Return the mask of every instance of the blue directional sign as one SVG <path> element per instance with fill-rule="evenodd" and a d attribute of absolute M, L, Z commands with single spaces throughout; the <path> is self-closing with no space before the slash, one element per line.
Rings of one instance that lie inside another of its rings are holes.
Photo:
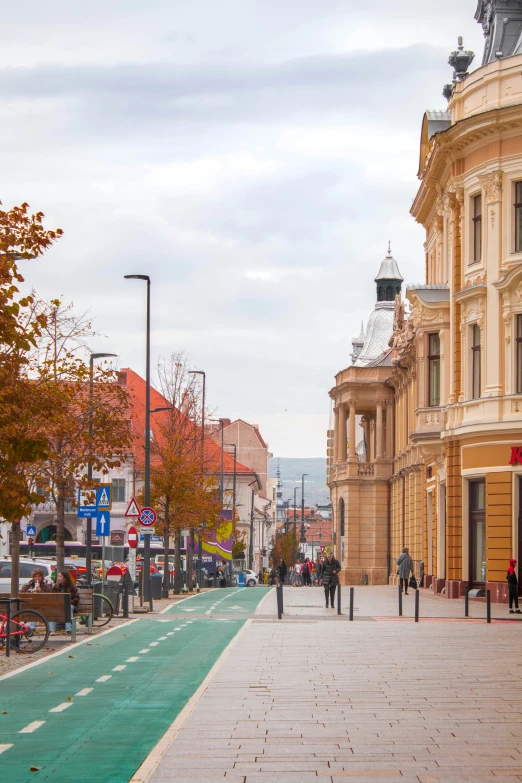
<path fill-rule="evenodd" d="M 26 535 L 29 537 L 34 537 L 36 534 L 36 526 L 30 525 L 28 525 L 26 529 Z"/>
<path fill-rule="evenodd" d="M 98 511 L 96 519 L 96 533 L 97 537 L 107 537 L 110 533 L 110 511 Z"/>
<path fill-rule="evenodd" d="M 79 518 L 96 518 L 96 502 L 86 502 L 87 491 L 79 489 L 78 492 L 78 508 L 77 510 Z M 96 491 L 95 488 L 89 491 L 93 496 Z"/>

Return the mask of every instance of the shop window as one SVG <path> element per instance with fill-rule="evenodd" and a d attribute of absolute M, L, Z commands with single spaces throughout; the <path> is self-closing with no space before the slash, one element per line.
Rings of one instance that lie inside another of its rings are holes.
<path fill-rule="evenodd" d="M 485 479 L 469 481 L 469 530 L 470 552 L 469 563 L 470 561 L 470 583 L 474 584 L 479 583 L 484 583 L 486 580 L 486 532 L 485 509 Z"/>
<path fill-rule="evenodd" d="M 114 502 L 125 502 L 126 498 L 125 496 L 126 480 L 124 479 L 112 479 L 112 491 L 113 495 L 112 500 Z"/>
<path fill-rule="evenodd" d="M 342 497 L 339 502 L 339 516 L 340 538 L 344 537 L 345 533 L 345 507 L 344 500 Z"/>
<path fill-rule="evenodd" d="M 428 405 L 432 407 L 440 405 L 440 339 L 438 333 L 428 334 L 428 371 L 429 375 L 428 382 Z"/>
<path fill-rule="evenodd" d="M 481 260 L 482 244 L 482 199 L 480 194 L 472 198 L 473 210 L 473 254 L 472 263 L 476 263 Z"/>
<path fill-rule="evenodd" d="M 516 393 L 522 394 L 522 315 L 517 315 L 516 318 Z"/>
<path fill-rule="evenodd" d="M 472 355 L 472 374 L 471 383 L 472 399 L 479 399 L 481 395 L 481 331 L 478 325 L 472 325 L 472 343 L 471 347 Z"/>
<path fill-rule="evenodd" d="M 515 214 L 515 252 L 522 252 L 522 182 L 517 182 L 515 185 L 515 202 L 514 206 Z"/>

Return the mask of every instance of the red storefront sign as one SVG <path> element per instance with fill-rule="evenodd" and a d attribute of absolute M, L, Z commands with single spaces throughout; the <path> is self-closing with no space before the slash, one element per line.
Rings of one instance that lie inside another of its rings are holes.
<path fill-rule="evenodd" d="M 509 462 L 510 465 L 522 465 L 522 447 L 513 446 L 511 449 L 511 458 Z"/>

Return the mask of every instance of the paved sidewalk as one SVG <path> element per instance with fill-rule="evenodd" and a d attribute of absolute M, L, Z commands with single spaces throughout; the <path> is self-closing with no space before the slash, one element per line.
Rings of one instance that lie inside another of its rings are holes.
<path fill-rule="evenodd" d="M 269 620 L 271 595 L 262 605 L 262 614 L 249 621 L 235 645 L 146 783 L 207 783 L 221 780 L 230 783 L 340 783 L 347 780 L 379 783 L 513 783 L 522 779 L 522 625 L 515 623 L 446 622 L 435 619 L 416 624 L 410 621 L 347 622 L 312 606 L 311 589 L 287 588 L 287 621 Z M 371 593 L 357 590 L 357 606 L 371 617 L 376 608 Z M 382 596 L 374 588 L 373 592 L 382 615 Z M 314 618 L 305 620 L 303 612 L 322 611 Z"/>

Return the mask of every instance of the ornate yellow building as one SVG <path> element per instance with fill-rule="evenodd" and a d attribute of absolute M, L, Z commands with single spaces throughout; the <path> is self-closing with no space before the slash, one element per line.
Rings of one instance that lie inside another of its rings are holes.
<path fill-rule="evenodd" d="M 491 589 L 493 601 L 507 600 L 506 571 L 510 556 L 522 561 L 522 4 L 519 0 L 479 2 L 476 17 L 484 26 L 486 44 L 483 65 L 468 75 L 473 54 L 460 46 L 450 57 L 455 79 L 443 92 L 449 99 L 447 112 L 426 112 L 422 122 L 419 172 L 420 186 L 410 213 L 425 228 L 425 284 L 407 287 L 408 315 L 400 296 L 395 299 L 389 346 L 364 366 L 358 362 L 337 375 L 331 394 L 336 409 L 335 428 L 330 434 L 329 473 L 337 557 L 342 557 L 346 583 L 394 581 L 395 568 L 391 565 L 404 545 L 409 547 L 425 586 L 450 598 L 463 595 L 466 586 Z M 365 416 L 364 455 L 358 445 L 357 426 Z"/>

